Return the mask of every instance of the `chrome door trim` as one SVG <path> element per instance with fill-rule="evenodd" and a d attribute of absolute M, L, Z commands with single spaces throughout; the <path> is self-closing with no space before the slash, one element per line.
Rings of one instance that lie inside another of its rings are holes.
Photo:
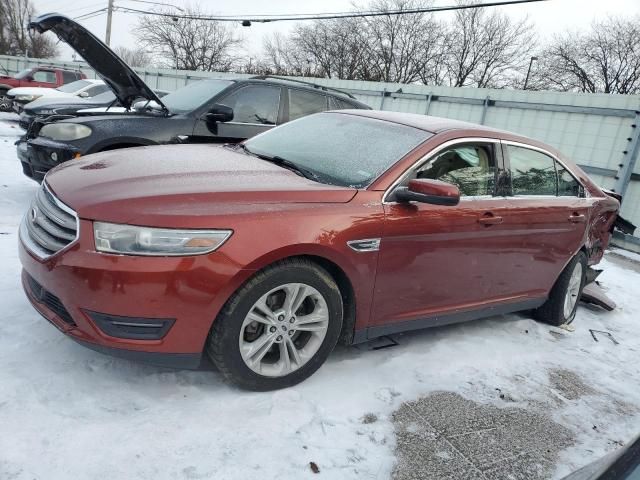
<path fill-rule="evenodd" d="M 364 252 L 368 252 L 379 251 L 380 248 L 381 238 L 370 238 L 368 239 L 362 239 L 347 241 L 347 245 L 353 250 L 360 253 Z"/>
<path fill-rule="evenodd" d="M 464 137 L 447 141 L 431 150 L 404 171 L 385 191 L 382 197 L 382 204 L 396 204 L 399 202 L 391 201 L 387 201 L 387 198 L 395 188 L 405 180 L 411 171 L 421 167 L 425 163 L 434 155 L 445 149 L 457 144 L 474 142 L 483 143 L 500 144 L 501 140 L 499 138 L 477 137 Z M 501 198 L 503 197 L 486 196 L 490 198 Z M 465 197 L 461 196 L 461 200 Z M 467 197 L 472 198 L 476 197 Z"/>

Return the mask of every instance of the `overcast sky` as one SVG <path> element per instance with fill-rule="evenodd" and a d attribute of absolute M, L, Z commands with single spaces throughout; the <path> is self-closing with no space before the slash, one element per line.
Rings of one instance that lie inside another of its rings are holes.
<path fill-rule="evenodd" d="M 587 28 L 594 19 L 604 18 L 608 15 L 618 15 L 631 16 L 640 13 L 640 0 L 549 0 L 545 2 L 499 7 L 494 7 L 514 17 L 528 16 L 534 23 L 539 34 L 543 38 L 549 37 L 553 33 Z M 202 0 L 198 2 L 191 0 L 153 0 L 160 2 L 184 7 L 198 3 L 208 12 L 212 14 L 240 15 L 342 12 L 350 10 L 353 2 L 349 0 L 272 0 L 268 2 L 261 0 Z M 106 7 L 108 0 L 89 0 L 73 2 L 69 0 L 32 0 L 39 13 L 58 12 L 74 17 Z M 254 56 L 260 54 L 263 36 L 275 31 L 287 32 L 295 22 L 278 22 L 269 24 L 255 24 L 250 27 L 236 26 L 237 30 L 244 38 L 248 54 Z M 135 27 L 137 19 L 135 14 L 115 11 L 113 20 L 111 46 L 135 47 L 135 40 L 131 33 Z M 106 23 L 106 13 L 97 17 L 79 22 L 100 38 L 104 39 Z M 138 9 L 147 9 L 153 6 L 134 0 L 115 0 L 115 5 L 126 6 Z M 61 48 L 61 59 L 71 59 L 71 51 L 66 48 Z M 455 0 L 435 0 L 435 5 L 452 5 Z M 367 0 L 363 0 L 356 3 L 366 5 Z M 437 14 L 446 19 L 448 13 Z"/>

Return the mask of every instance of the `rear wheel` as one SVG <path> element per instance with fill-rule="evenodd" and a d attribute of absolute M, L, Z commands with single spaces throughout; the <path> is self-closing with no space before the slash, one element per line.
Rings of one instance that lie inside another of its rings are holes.
<path fill-rule="evenodd" d="M 553 287 L 546 302 L 534 312 L 537 319 L 556 326 L 571 323 L 575 317 L 579 300 L 586 281 L 587 258 L 584 252 L 580 251 L 565 268 Z"/>
<path fill-rule="evenodd" d="M 342 323 L 342 302 L 340 292 L 334 280 L 324 269 L 309 261 L 295 259 L 280 262 L 258 273 L 234 294 L 214 323 L 207 346 L 207 353 L 226 378 L 246 389 L 264 391 L 287 387 L 299 383 L 311 375 L 321 366 L 337 343 Z"/>
<path fill-rule="evenodd" d="M 12 103 L 7 97 L 7 91 L 5 90 L 0 90 L 0 112 L 7 112 L 12 110 Z"/>

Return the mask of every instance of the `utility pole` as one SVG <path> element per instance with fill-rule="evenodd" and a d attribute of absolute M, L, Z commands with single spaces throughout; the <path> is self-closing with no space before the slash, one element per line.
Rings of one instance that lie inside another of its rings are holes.
<path fill-rule="evenodd" d="M 527 90 L 528 83 L 530 75 L 531 69 L 533 62 L 538 60 L 538 57 L 536 56 L 532 56 L 530 59 L 530 61 L 525 80 L 523 90 Z"/>
<path fill-rule="evenodd" d="M 105 38 L 105 42 L 107 46 L 110 46 L 111 30 L 112 19 L 114 4 L 114 0 L 108 0 L 107 19 L 106 31 Z"/>

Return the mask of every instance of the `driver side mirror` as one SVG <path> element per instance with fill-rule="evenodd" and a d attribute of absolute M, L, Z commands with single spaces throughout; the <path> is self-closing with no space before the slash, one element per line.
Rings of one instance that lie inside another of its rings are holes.
<path fill-rule="evenodd" d="M 77 95 L 82 98 L 87 98 L 89 97 L 89 93 L 85 91 L 83 92 L 81 92 Z"/>
<path fill-rule="evenodd" d="M 214 104 L 213 106 L 205 116 L 207 121 L 212 123 L 219 122 L 227 122 L 233 120 L 234 114 L 233 109 L 225 105 L 219 104 Z"/>
<path fill-rule="evenodd" d="M 460 198 L 460 192 L 458 187 L 452 184 L 437 180 L 429 179 L 414 179 L 409 181 L 408 187 L 400 187 L 395 190 L 395 197 L 398 202 L 415 202 L 449 206 L 458 205 Z"/>

